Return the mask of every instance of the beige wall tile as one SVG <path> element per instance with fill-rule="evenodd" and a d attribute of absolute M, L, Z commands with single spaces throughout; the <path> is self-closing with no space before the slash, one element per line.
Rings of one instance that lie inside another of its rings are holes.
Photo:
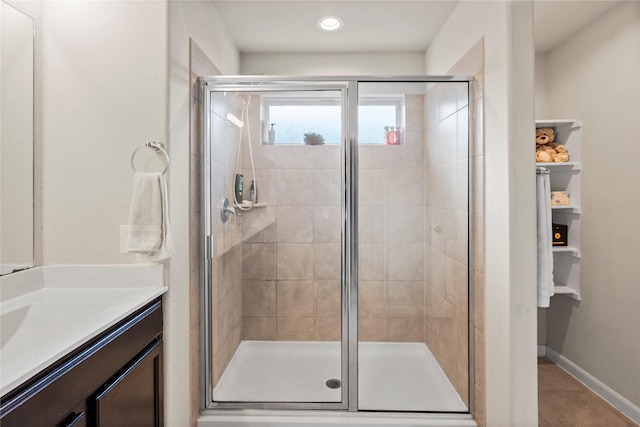
<path fill-rule="evenodd" d="M 315 206 L 314 211 L 314 217 L 313 240 L 316 243 L 340 243 L 342 231 L 341 227 L 342 211 L 340 206 Z"/>
<path fill-rule="evenodd" d="M 359 170 L 358 191 L 358 201 L 360 206 L 383 206 L 385 202 L 385 169 L 361 169 Z"/>
<path fill-rule="evenodd" d="M 277 276 L 278 280 L 309 280 L 313 279 L 313 244 L 309 243 L 277 243 Z"/>
<path fill-rule="evenodd" d="M 358 245 L 359 249 L 358 257 L 359 271 L 359 280 L 385 280 L 385 245 L 381 243 L 379 244 L 369 244 L 365 243 Z"/>
<path fill-rule="evenodd" d="M 247 227 L 243 228 L 243 236 L 244 243 L 276 243 L 276 225 L 275 220 L 273 222 L 261 223 L 257 223 Z"/>
<path fill-rule="evenodd" d="M 423 206 L 424 202 L 424 169 L 389 169 L 385 170 L 385 189 L 386 195 L 385 206 L 404 206 L 408 205 L 419 206 Z M 389 147 L 393 149 L 398 147 Z"/>
<path fill-rule="evenodd" d="M 406 130 L 422 130 L 424 123 L 424 107 L 425 99 L 424 95 L 405 95 L 405 124 Z"/>
<path fill-rule="evenodd" d="M 387 342 L 389 339 L 389 325 L 388 318 L 373 317 L 359 318 L 359 325 L 358 329 L 359 333 L 359 341 L 380 342 Z"/>
<path fill-rule="evenodd" d="M 388 281 L 389 307 L 389 317 L 419 317 L 422 319 L 424 315 L 424 283 L 421 281 Z"/>
<path fill-rule="evenodd" d="M 271 317 L 267 318 L 243 318 L 243 340 L 262 340 L 271 341 L 277 339 L 276 326 L 276 317 Z"/>
<path fill-rule="evenodd" d="M 394 342 L 421 342 L 424 338 L 424 325 L 422 317 L 413 317 L 409 318 L 389 318 L 389 341 Z"/>
<path fill-rule="evenodd" d="M 277 339 L 285 341 L 311 341 L 315 339 L 315 318 L 277 318 Z"/>
<path fill-rule="evenodd" d="M 278 206 L 301 205 L 313 205 L 314 199 L 314 179 L 313 170 L 309 169 L 277 169 L 277 193 L 276 198 Z"/>
<path fill-rule="evenodd" d="M 387 271 L 387 276 L 388 280 L 411 280 L 420 281 L 424 279 L 424 267 L 423 263 L 424 257 L 424 244 L 388 244 L 386 249 Z"/>
<path fill-rule="evenodd" d="M 423 243 L 425 231 L 425 208 L 422 206 L 387 206 L 385 209 L 385 242 L 392 243 Z"/>
<path fill-rule="evenodd" d="M 282 243 L 299 243 L 312 242 L 314 235 L 314 210 L 313 206 L 277 206 L 277 230 L 276 234 L 277 242 Z"/>
<path fill-rule="evenodd" d="M 382 281 L 359 281 L 360 285 L 358 291 L 358 302 L 359 318 L 368 317 L 382 317 L 387 318 L 389 314 L 389 309 L 388 292 L 386 282 Z"/>
<path fill-rule="evenodd" d="M 466 106 L 461 108 L 458 112 L 457 117 L 457 160 L 466 160 L 472 157 L 470 149 L 471 151 L 472 146 L 469 142 L 469 138 L 470 136 L 468 132 L 469 128 L 469 108 Z"/>
<path fill-rule="evenodd" d="M 383 243 L 385 240 L 385 208 L 380 206 L 360 206 L 358 213 L 358 241 L 364 243 Z"/>
<path fill-rule="evenodd" d="M 291 317 L 313 317 L 315 314 L 315 291 L 313 282 L 309 281 L 277 281 L 277 314 L 278 318 Z"/>
<path fill-rule="evenodd" d="M 313 156 L 314 150 L 310 150 L 308 146 L 300 145 L 284 145 L 280 146 L 263 146 L 266 150 L 271 149 L 276 153 L 276 167 L 280 169 L 309 169 L 313 168 Z M 278 141 L 278 134 L 276 129 L 276 141 Z"/>
<path fill-rule="evenodd" d="M 312 191 L 315 206 L 341 206 L 341 174 L 339 169 L 317 169 L 313 171 L 314 175 L 314 181 Z M 309 187 L 307 191 L 311 190 Z"/>
<path fill-rule="evenodd" d="M 341 151 L 342 147 L 339 145 L 328 145 L 314 146 L 309 146 L 308 149 L 312 152 L 313 160 L 313 169 L 340 169 L 341 155 Z"/>
<path fill-rule="evenodd" d="M 244 243 L 242 246 L 243 253 L 242 264 L 242 277 L 247 280 L 274 280 L 276 277 L 276 244 L 270 243 Z"/>
<path fill-rule="evenodd" d="M 481 388 L 476 384 L 474 388 L 475 404 L 475 410 L 474 419 L 479 427 L 486 427 L 486 403 L 485 396 L 483 392 L 484 388 L 485 387 Z"/>
<path fill-rule="evenodd" d="M 245 280 L 243 283 L 243 317 L 276 317 L 276 281 L 249 281 Z"/>
<path fill-rule="evenodd" d="M 474 272 L 474 302 L 473 306 L 474 312 L 474 327 L 483 332 L 484 332 L 485 308 L 485 291 L 484 274 Z"/>
<path fill-rule="evenodd" d="M 341 284 L 339 280 L 333 281 L 315 281 L 316 309 L 316 317 L 340 317 L 342 311 L 341 309 L 342 305 Z"/>
<path fill-rule="evenodd" d="M 320 341 L 341 341 L 341 317 L 320 317 L 316 319 L 315 340 Z"/>
<path fill-rule="evenodd" d="M 341 276 L 341 245 L 337 243 L 317 243 L 313 245 L 314 273 L 313 275 L 315 280 L 340 280 Z"/>

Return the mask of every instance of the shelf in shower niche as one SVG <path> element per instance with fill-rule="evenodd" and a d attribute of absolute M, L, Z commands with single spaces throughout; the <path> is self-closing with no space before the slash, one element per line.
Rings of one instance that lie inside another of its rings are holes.
<path fill-rule="evenodd" d="M 234 207 L 248 208 L 252 206 L 250 202 L 243 202 L 243 203 L 239 205 L 234 203 Z M 258 202 L 254 204 L 253 205 L 254 208 L 265 207 L 267 206 L 266 202 Z"/>

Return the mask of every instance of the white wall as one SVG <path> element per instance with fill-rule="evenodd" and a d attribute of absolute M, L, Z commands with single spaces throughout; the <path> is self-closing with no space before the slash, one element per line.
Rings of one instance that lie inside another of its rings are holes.
<path fill-rule="evenodd" d="M 242 53 L 240 70 L 243 75 L 256 75 L 260 74 L 275 75 L 408 75 L 419 75 L 424 74 L 424 53 L 379 52 L 379 53 Z"/>
<path fill-rule="evenodd" d="M 635 405 L 640 406 L 640 295 L 640 224 L 637 219 L 640 208 L 640 121 L 640 9 L 640 2 L 625 2 L 547 54 L 546 74 L 547 75 L 548 117 L 581 119 L 583 123 L 582 160 L 582 204 L 581 253 L 582 257 L 581 290 L 582 301 L 578 303 L 568 298 L 554 297 L 548 313 L 547 345 L 570 360 Z"/>
<path fill-rule="evenodd" d="M 491 426 L 537 426 L 536 320 L 535 265 L 535 244 L 534 165 L 533 147 L 518 141 L 530 141 L 534 127 L 534 98 L 532 3 L 528 1 L 517 2 L 461 1 L 426 53 L 426 74 L 443 74 L 479 40 L 484 38 L 485 66 L 484 86 L 485 224 L 485 292 L 486 310 L 485 327 L 486 351 L 486 425 Z"/>
<path fill-rule="evenodd" d="M 176 254 L 169 262 L 170 291 L 165 299 L 165 338 L 168 344 L 165 348 L 165 427 L 184 427 L 189 425 L 193 417 L 194 405 L 200 405 L 200 401 L 194 402 L 190 399 L 199 393 L 191 388 L 200 386 L 190 383 L 190 372 L 191 368 L 199 369 L 199 355 L 190 345 L 190 310 L 195 309 L 190 306 L 189 218 L 190 212 L 189 187 L 190 157 L 190 108 L 192 100 L 190 94 L 190 38 L 194 39 L 223 74 L 238 74 L 239 55 L 227 31 L 210 2 L 196 1 L 170 1 L 169 6 L 169 28 L 170 32 L 169 61 L 170 78 L 169 91 L 169 109 L 170 155 L 172 159 L 171 178 L 169 187 L 172 222 Z"/>
<path fill-rule="evenodd" d="M 1 14 L 1 45 L 2 57 L 0 74 L 1 78 L 1 120 L 0 183 L 2 187 L 0 191 L 0 245 L 0 260 L 1 274 L 20 268 L 33 266 L 34 254 L 33 248 L 34 228 L 33 205 L 34 103 L 34 20 L 23 12 L 3 2 Z"/>
<path fill-rule="evenodd" d="M 541 120 L 550 119 L 549 114 L 549 106 L 547 82 L 547 53 L 536 53 L 535 58 L 535 114 L 536 120 Z"/>
<path fill-rule="evenodd" d="M 167 107 L 166 98 L 167 76 L 167 3 L 159 1 L 135 2 L 81 2 L 43 1 L 43 164 L 42 168 L 43 196 L 43 263 L 48 264 L 102 264 L 135 262 L 135 256 L 119 254 L 119 226 L 127 223 L 131 195 L 132 173 L 129 162 L 133 150 L 152 138 L 167 141 Z"/>

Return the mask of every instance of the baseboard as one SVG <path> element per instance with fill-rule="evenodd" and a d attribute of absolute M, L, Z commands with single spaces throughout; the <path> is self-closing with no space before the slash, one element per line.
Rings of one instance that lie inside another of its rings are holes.
<path fill-rule="evenodd" d="M 636 423 L 640 424 L 640 408 L 636 406 L 610 388 L 574 363 L 562 355 L 558 353 L 549 347 L 545 347 L 546 357 L 555 363 L 572 376 L 632 420 Z M 537 352 L 540 353 L 540 348 Z"/>
<path fill-rule="evenodd" d="M 537 348 L 537 356 L 540 357 L 545 357 L 547 354 L 547 347 L 544 345 L 538 345 Z"/>

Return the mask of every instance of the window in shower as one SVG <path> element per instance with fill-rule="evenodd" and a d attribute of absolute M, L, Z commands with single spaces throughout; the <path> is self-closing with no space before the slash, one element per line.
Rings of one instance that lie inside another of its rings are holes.
<path fill-rule="evenodd" d="M 321 136 L 322 144 L 339 144 L 342 130 L 340 119 L 341 111 L 340 100 L 326 95 L 312 97 L 308 94 L 293 94 L 289 93 L 284 95 L 266 95 L 262 97 L 262 117 L 261 124 L 263 144 L 269 145 L 272 138 L 274 144 L 309 144 L 305 139 L 305 134 L 313 133 Z M 374 96 L 363 96 L 358 108 L 359 144 L 380 144 L 399 145 L 404 124 L 403 117 L 404 95 L 380 95 Z"/>

